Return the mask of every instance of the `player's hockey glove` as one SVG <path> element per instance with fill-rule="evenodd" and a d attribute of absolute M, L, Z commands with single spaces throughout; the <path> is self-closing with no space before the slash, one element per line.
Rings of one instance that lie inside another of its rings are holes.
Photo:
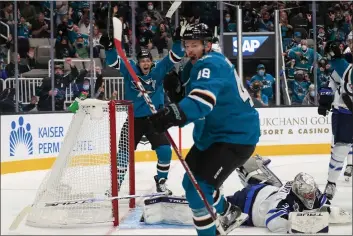
<path fill-rule="evenodd" d="M 331 105 L 334 100 L 334 93 L 332 89 L 330 88 L 323 88 L 319 90 L 320 97 L 318 110 L 318 114 L 325 116 L 327 115 L 327 111 L 330 111 L 331 109 Z"/>
<path fill-rule="evenodd" d="M 149 122 L 150 122 L 154 129 L 154 133 L 162 133 L 168 130 L 170 127 L 175 126 L 181 126 L 185 124 L 187 119 L 185 114 L 180 108 L 178 104 L 172 103 L 160 110 L 155 114 L 151 116 L 148 117 Z"/>
<path fill-rule="evenodd" d="M 176 41 L 181 40 L 184 33 L 187 27 L 191 26 L 190 25 L 187 21 L 186 19 L 181 19 L 179 26 L 177 27 L 173 35 L 173 41 Z"/>

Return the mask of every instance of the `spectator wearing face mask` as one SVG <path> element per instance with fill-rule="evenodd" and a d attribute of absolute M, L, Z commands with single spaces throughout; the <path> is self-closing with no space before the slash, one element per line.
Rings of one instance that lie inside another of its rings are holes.
<path fill-rule="evenodd" d="M 270 13 L 266 11 L 262 14 L 262 18 L 259 19 L 258 28 L 259 32 L 265 32 L 274 31 L 274 25 L 270 18 Z"/>
<path fill-rule="evenodd" d="M 317 80 L 318 86 L 318 91 L 322 88 L 324 87 L 328 87 L 329 81 L 330 83 L 331 75 L 330 65 L 328 62 L 325 58 L 323 58 L 319 60 L 318 67 L 318 73 L 317 77 L 318 81 Z"/>
<path fill-rule="evenodd" d="M 296 64 L 300 64 L 303 58 L 306 58 L 309 65 L 313 65 L 314 61 L 314 50 L 310 48 L 308 48 L 308 45 L 307 40 L 302 40 L 301 43 L 300 47 L 296 47 L 289 50 L 288 55 L 288 56 L 290 59 L 294 59 L 296 60 Z M 317 53 L 317 58 L 319 61 L 322 57 L 321 55 Z"/>
<path fill-rule="evenodd" d="M 83 37 L 80 35 L 78 35 L 77 39 L 74 45 L 75 55 L 76 58 L 88 58 L 89 56 L 89 50 L 87 46 L 84 41 Z"/>
<path fill-rule="evenodd" d="M 52 97 L 56 98 L 55 99 L 55 110 L 60 111 L 64 110 L 64 103 L 65 99 L 66 89 L 72 81 L 76 79 L 78 75 L 78 70 L 73 64 L 71 58 L 67 58 L 64 62 L 70 64 L 71 72 L 64 75 L 63 66 L 62 64 L 56 64 L 54 68 L 54 89 L 52 89 L 51 82 L 51 78 L 49 77 L 44 79 L 40 88 L 39 87 L 38 96 L 39 96 L 38 109 L 40 111 L 52 111 Z"/>
<path fill-rule="evenodd" d="M 155 33 L 157 29 L 157 28 L 154 24 L 154 22 L 153 22 L 151 17 L 150 16 L 146 16 L 144 19 L 144 23 L 147 29 L 148 30 L 152 32 L 153 33 Z"/>
<path fill-rule="evenodd" d="M 252 77 L 250 81 L 251 85 L 252 84 L 256 81 L 260 81 L 262 84 L 261 93 L 267 96 L 269 101 L 272 101 L 274 96 L 273 89 L 274 91 L 275 80 L 273 76 L 267 73 L 266 72 L 265 67 L 263 64 L 259 64 L 257 67 L 257 74 Z"/>
<path fill-rule="evenodd" d="M 79 27 L 76 25 L 71 26 L 73 27 L 69 27 L 68 36 L 69 42 L 72 44 L 74 44 L 77 40 L 78 37 L 82 37 L 83 38 L 85 43 L 89 42 L 88 41 L 89 36 L 85 34 L 81 34 L 80 31 Z"/>
<path fill-rule="evenodd" d="M 308 92 L 303 100 L 302 105 L 308 105 L 313 106 L 318 105 L 315 102 L 315 98 L 317 95 L 317 101 L 319 101 L 319 94 L 315 91 L 315 87 L 312 83 L 309 87 Z"/>
<path fill-rule="evenodd" d="M 294 80 L 289 80 L 288 82 L 288 86 L 289 88 L 292 92 L 292 96 L 291 100 L 293 105 L 301 105 L 308 91 L 309 85 L 310 87 L 310 82 L 305 75 L 303 71 L 299 70 L 300 71 L 296 71 L 294 76 Z"/>
<path fill-rule="evenodd" d="M 224 20 L 225 21 L 224 24 L 224 31 L 227 32 L 235 32 L 237 31 L 237 27 L 233 20 L 232 19 L 230 14 L 228 13 L 226 13 Z"/>
<path fill-rule="evenodd" d="M 147 5 L 147 11 L 143 12 L 143 14 L 142 16 L 144 20 L 147 16 L 149 16 L 155 25 L 160 25 L 158 24 L 162 23 L 163 19 L 162 15 L 156 10 L 154 8 L 153 2 L 148 2 Z"/>

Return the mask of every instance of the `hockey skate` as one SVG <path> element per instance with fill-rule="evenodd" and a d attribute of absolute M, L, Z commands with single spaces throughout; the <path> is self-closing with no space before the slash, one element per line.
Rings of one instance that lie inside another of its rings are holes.
<path fill-rule="evenodd" d="M 327 198 L 330 200 L 332 200 L 335 194 L 336 190 L 336 184 L 328 181 L 327 185 L 326 185 L 324 193 L 325 193 Z"/>
<path fill-rule="evenodd" d="M 154 176 L 154 177 L 156 184 L 156 188 L 157 192 L 165 192 L 167 196 L 168 195 L 172 195 L 172 191 L 167 188 L 166 185 L 166 179 L 164 178 L 159 179 L 158 181 L 157 176 L 158 175 Z"/>
<path fill-rule="evenodd" d="M 344 173 L 345 181 L 348 181 L 346 182 L 350 181 L 350 179 L 352 176 L 352 165 L 347 165 Z"/>
<path fill-rule="evenodd" d="M 229 234 L 231 231 L 240 226 L 249 218 L 248 214 L 242 213 L 241 209 L 238 206 L 230 204 L 231 203 L 227 202 L 227 209 L 224 214 L 220 215 L 218 218 L 223 229 L 225 233 L 225 234 Z M 217 231 L 216 235 L 221 235 L 218 230 Z"/>

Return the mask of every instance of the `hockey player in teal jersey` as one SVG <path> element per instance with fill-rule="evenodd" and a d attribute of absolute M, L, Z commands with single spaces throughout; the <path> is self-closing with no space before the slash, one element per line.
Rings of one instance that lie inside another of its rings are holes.
<path fill-rule="evenodd" d="M 119 70 L 122 74 L 124 78 L 124 99 L 127 100 L 133 101 L 134 111 L 134 131 L 135 149 L 144 134 L 151 144 L 152 148 L 156 152 L 158 160 L 157 167 L 157 174 L 155 177 L 157 192 L 163 192 L 167 191 L 169 194 L 173 194 L 166 186 L 172 154 L 170 145 L 165 135 L 163 134 L 156 134 L 151 130 L 151 126 L 147 120 L 147 117 L 152 114 L 142 95 L 128 71 L 123 61 L 119 59 L 116 51 L 113 47 L 112 41 L 106 35 L 100 41 L 106 50 L 106 60 L 108 65 Z M 153 63 L 152 56 L 148 50 L 142 49 L 137 56 L 137 62 L 130 60 L 131 65 L 139 78 L 150 97 L 154 105 L 158 109 L 164 107 L 164 101 L 163 80 L 167 73 L 172 70 L 175 64 L 179 62 L 184 54 L 181 46 L 180 39 L 175 38 L 173 47 L 169 54 L 157 63 Z M 120 179 L 121 182 L 125 173 L 119 173 Z M 123 153 L 119 153 L 119 155 L 127 155 Z M 124 127 L 127 129 L 127 123 Z"/>
<path fill-rule="evenodd" d="M 185 85 L 187 95 L 178 104 L 174 103 L 169 104 L 166 108 L 159 110 L 157 114 L 152 115 L 149 119 L 157 131 L 163 132 L 172 126 L 183 126 L 189 123 L 194 123 L 194 129 L 193 133 L 194 145 L 186 156 L 186 161 L 198 182 L 207 200 L 215 209 L 220 216 L 220 221 L 225 231 L 231 229 L 241 212 L 240 208 L 227 202 L 219 190 L 222 184 L 235 169 L 243 165 L 252 154 L 259 139 L 260 133 L 259 115 L 253 107 L 252 101 L 247 91 L 243 86 L 242 80 L 237 75 L 234 67 L 227 58 L 220 53 L 212 51 L 212 33 L 205 24 L 197 24 L 186 29 L 183 35 L 185 53 L 191 59 L 184 68 L 185 73 L 188 77 L 182 79 Z M 193 213 L 194 224 L 198 235 L 216 235 L 216 225 L 186 174 L 182 182 L 186 198 Z"/>
<path fill-rule="evenodd" d="M 326 43 L 325 52 L 330 64 L 330 81 L 328 86 L 320 89 L 320 96 L 318 112 L 321 115 L 326 116 L 328 111 L 332 110 L 332 129 L 333 139 L 332 137 L 331 159 L 329 165 L 328 181 L 325 189 L 325 193 L 330 200 L 333 198 L 336 191 L 336 182 L 344 165 L 345 159 L 351 150 L 353 138 L 353 118 L 352 85 L 349 86 L 348 82 L 353 75 L 352 66 L 344 59 L 339 47 L 339 43 L 332 41 Z M 352 158 L 350 154 L 347 160 L 347 168 L 350 169 L 350 173 L 351 175 L 352 163 Z"/>

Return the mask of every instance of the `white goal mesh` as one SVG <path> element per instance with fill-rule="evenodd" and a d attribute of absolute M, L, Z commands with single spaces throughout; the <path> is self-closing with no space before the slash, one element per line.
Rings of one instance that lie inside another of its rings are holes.
<path fill-rule="evenodd" d="M 124 203 L 124 207 L 134 207 L 134 199 L 123 201 L 104 201 L 89 203 L 77 200 L 96 198 L 108 198 L 114 196 L 124 196 L 134 194 L 134 162 L 133 155 L 134 151 L 133 132 L 133 118 L 132 105 L 127 102 L 108 102 L 91 99 L 80 102 L 80 108 L 73 118 L 59 154 L 51 170 L 46 176 L 38 190 L 32 209 L 27 218 L 27 225 L 42 227 L 62 227 L 83 224 L 91 224 L 113 222 L 116 226 L 119 220 L 118 210 Z"/>

